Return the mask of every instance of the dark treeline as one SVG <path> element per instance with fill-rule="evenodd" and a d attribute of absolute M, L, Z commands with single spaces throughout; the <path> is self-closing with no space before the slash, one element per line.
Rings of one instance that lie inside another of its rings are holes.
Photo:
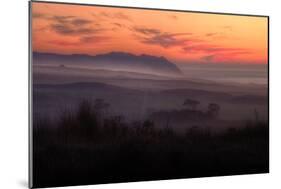
<path fill-rule="evenodd" d="M 185 178 L 195 177 L 258 173 L 264 173 L 269 171 L 269 130 L 267 122 L 255 121 L 246 122 L 243 127 L 232 128 L 223 133 L 212 135 L 209 130 L 200 131 L 193 127 L 189 127 L 184 134 L 175 133 L 172 128 L 173 122 L 166 127 L 156 128 L 151 120 L 127 122 L 123 116 L 112 116 L 107 113 L 110 106 L 101 99 L 97 99 L 94 103 L 84 100 L 75 111 L 64 111 L 57 122 L 43 119 L 34 120 L 33 133 L 33 163 L 34 187 L 44 187 L 70 185 L 89 184 L 166 179 Z"/>

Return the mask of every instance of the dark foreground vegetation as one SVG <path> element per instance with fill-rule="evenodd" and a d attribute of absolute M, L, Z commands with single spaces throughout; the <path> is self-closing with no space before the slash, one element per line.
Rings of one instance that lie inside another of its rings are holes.
<path fill-rule="evenodd" d="M 224 133 L 213 135 L 208 131 L 199 131 L 193 127 L 189 127 L 184 134 L 179 134 L 173 131 L 171 122 L 170 127 L 156 128 L 151 120 L 137 121 L 128 123 L 122 116 L 110 116 L 106 113 L 108 105 L 101 100 L 97 100 L 94 104 L 84 100 L 76 111 L 64 111 L 59 120 L 54 122 L 42 119 L 34 120 L 33 141 L 33 163 L 34 187 L 43 187 L 120 182 L 151 180 L 183 178 L 240 174 L 265 173 L 269 171 L 269 132 L 268 123 L 259 121 L 246 122 L 244 127 L 233 128 Z"/>

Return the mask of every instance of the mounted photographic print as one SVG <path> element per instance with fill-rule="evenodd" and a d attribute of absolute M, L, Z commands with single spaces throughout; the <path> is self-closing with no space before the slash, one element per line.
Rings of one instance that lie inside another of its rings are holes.
<path fill-rule="evenodd" d="M 30 187 L 51 187 L 171 179 L 245 174 L 269 173 L 269 114 L 268 93 L 269 89 L 268 72 L 268 16 L 262 16 L 184 11 L 62 3 L 31 1 L 30 6 Z"/>

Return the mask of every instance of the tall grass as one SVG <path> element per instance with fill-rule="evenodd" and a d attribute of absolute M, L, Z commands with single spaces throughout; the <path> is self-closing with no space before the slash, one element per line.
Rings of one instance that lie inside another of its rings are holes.
<path fill-rule="evenodd" d="M 240 129 L 230 129 L 225 133 L 218 135 L 212 135 L 208 132 L 198 131 L 195 127 L 188 129 L 185 134 L 178 134 L 170 127 L 156 128 L 151 120 L 143 120 L 128 122 L 123 116 L 108 116 L 101 107 L 87 100 L 83 100 L 76 111 L 64 111 L 57 122 L 52 122 L 44 119 L 34 120 L 34 154 L 33 158 L 34 170 L 34 186 L 39 187 L 116 182 L 139 181 L 143 180 L 166 179 L 193 177 L 228 175 L 237 174 L 260 173 L 268 172 L 269 137 L 268 124 L 258 121 L 247 122 L 244 127 L 239 126 Z"/>

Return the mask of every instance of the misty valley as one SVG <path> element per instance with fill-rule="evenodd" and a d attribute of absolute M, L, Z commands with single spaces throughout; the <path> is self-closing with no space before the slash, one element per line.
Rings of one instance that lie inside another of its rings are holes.
<path fill-rule="evenodd" d="M 254 67 L 248 78 L 239 75 L 243 69 L 243 65 L 239 66 L 237 73 L 230 71 L 234 69 L 223 65 L 208 69 L 208 65 L 197 65 L 197 69 L 192 65 L 177 66 L 165 58 L 146 55 L 135 55 L 127 53 L 117 52 L 93 56 L 83 55 L 62 55 L 47 53 L 39 53 L 33 52 L 33 111 L 35 179 L 42 186 L 87 183 L 98 183 L 178 178 L 268 172 L 268 156 L 264 152 L 268 151 L 268 100 L 267 69 Z M 225 78 L 231 75 L 231 79 L 225 81 L 213 79 L 214 75 L 218 75 L 218 69 L 225 73 Z M 244 68 L 249 70 L 252 66 L 248 65 Z M 61 177 L 60 182 L 55 177 Z M 51 160 L 46 163 L 47 157 Z"/>
<path fill-rule="evenodd" d="M 196 78 L 187 78 L 181 73 L 179 68 L 175 69 L 177 72 L 173 74 L 174 66 L 169 75 L 167 70 L 158 72 L 158 74 L 150 74 L 159 70 L 161 66 L 161 62 L 157 68 L 151 68 L 148 73 L 140 67 L 137 69 L 127 63 L 125 71 L 115 68 L 110 69 L 114 63 L 123 61 L 128 63 L 132 58 L 123 53 L 110 53 L 101 64 L 106 65 L 110 61 L 110 67 L 101 69 L 89 64 L 91 59 L 81 63 L 65 63 L 68 59 L 64 57 L 60 62 L 55 61 L 51 62 L 52 55 L 45 55 L 43 60 L 40 56 L 37 64 L 36 59 L 33 67 L 34 109 L 34 114 L 38 117 L 46 117 L 54 121 L 60 113 L 66 109 L 75 109 L 82 100 L 88 100 L 94 103 L 95 100 L 100 99 L 104 100 L 108 105 L 105 112 L 110 116 L 122 116 L 128 121 L 133 121 L 151 119 L 159 127 L 166 126 L 170 127 L 181 132 L 189 127 L 196 126 L 214 130 L 227 129 L 241 124 L 238 122 L 252 121 L 256 119 L 263 121 L 268 120 L 267 113 L 267 86 L 264 84 L 255 84 L 251 83 L 250 79 L 248 84 L 235 82 L 229 83 L 217 82 Z M 204 115 L 208 110 L 209 104 L 215 104 L 219 107 L 218 114 L 215 119 Z M 149 64 L 149 60 L 136 57 L 137 61 L 143 61 Z M 197 101 L 196 107 L 193 107 L 192 101 Z M 159 57 L 153 57 L 151 61 L 155 61 Z M 213 121 L 215 122 L 215 126 L 211 126 Z M 191 103 L 184 103 L 191 100 Z M 83 60 L 83 55 L 79 58 Z M 188 69 L 185 74 L 188 75 Z"/>

